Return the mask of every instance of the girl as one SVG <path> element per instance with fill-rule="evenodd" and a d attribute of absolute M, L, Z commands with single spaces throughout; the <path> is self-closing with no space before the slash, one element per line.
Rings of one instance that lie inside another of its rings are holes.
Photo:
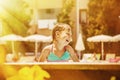
<path fill-rule="evenodd" d="M 39 60 L 40 62 L 49 61 L 55 62 L 56 61 L 67 61 L 71 59 L 75 62 L 78 62 L 79 60 L 75 53 L 73 49 L 69 44 L 72 40 L 72 36 L 71 27 L 67 24 L 61 23 L 57 23 L 59 24 L 56 24 L 54 28 L 52 33 L 53 43 L 50 45 L 45 47 L 42 51 L 40 55 Z"/>

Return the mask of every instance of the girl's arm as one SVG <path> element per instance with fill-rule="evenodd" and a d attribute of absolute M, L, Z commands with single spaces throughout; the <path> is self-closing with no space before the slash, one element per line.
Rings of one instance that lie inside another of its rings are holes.
<path fill-rule="evenodd" d="M 42 62 L 46 61 L 47 57 L 50 52 L 50 49 L 48 48 L 44 48 L 42 51 L 38 60 L 38 62 Z"/>
<path fill-rule="evenodd" d="M 66 48 L 67 52 L 68 50 L 70 54 L 73 61 L 75 62 L 79 62 L 79 60 L 75 52 L 74 53 L 74 49 L 69 45 L 67 45 Z"/>

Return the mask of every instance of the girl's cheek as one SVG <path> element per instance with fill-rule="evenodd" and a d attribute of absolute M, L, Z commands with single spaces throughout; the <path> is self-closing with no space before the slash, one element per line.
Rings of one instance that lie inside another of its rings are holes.
<path fill-rule="evenodd" d="M 67 35 L 63 34 L 61 36 L 62 40 L 63 39 L 67 37 Z"/>
<path fill-rule="evenodd" d="M 71 36 L 70 41 L 71 43 L 73 40 Z"/>

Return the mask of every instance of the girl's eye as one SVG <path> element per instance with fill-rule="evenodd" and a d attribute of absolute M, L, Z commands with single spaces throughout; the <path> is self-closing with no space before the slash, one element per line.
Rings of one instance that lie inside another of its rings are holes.
<path fill-rule="evenodd" d="M 68 35 L 69 35 L 69 33 L 65 33 Z"/>
<path fill-rule="evenodd" d="M 70 33 L 65 33 L 69 36 L 70 36 Z"/>

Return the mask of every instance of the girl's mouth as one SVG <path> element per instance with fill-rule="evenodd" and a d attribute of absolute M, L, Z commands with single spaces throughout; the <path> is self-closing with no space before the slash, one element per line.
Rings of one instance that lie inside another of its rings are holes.
<path fill-rule="evenodd" d="M 68 42 L 69 42 L 69 40 L 65 40 Z"/>

